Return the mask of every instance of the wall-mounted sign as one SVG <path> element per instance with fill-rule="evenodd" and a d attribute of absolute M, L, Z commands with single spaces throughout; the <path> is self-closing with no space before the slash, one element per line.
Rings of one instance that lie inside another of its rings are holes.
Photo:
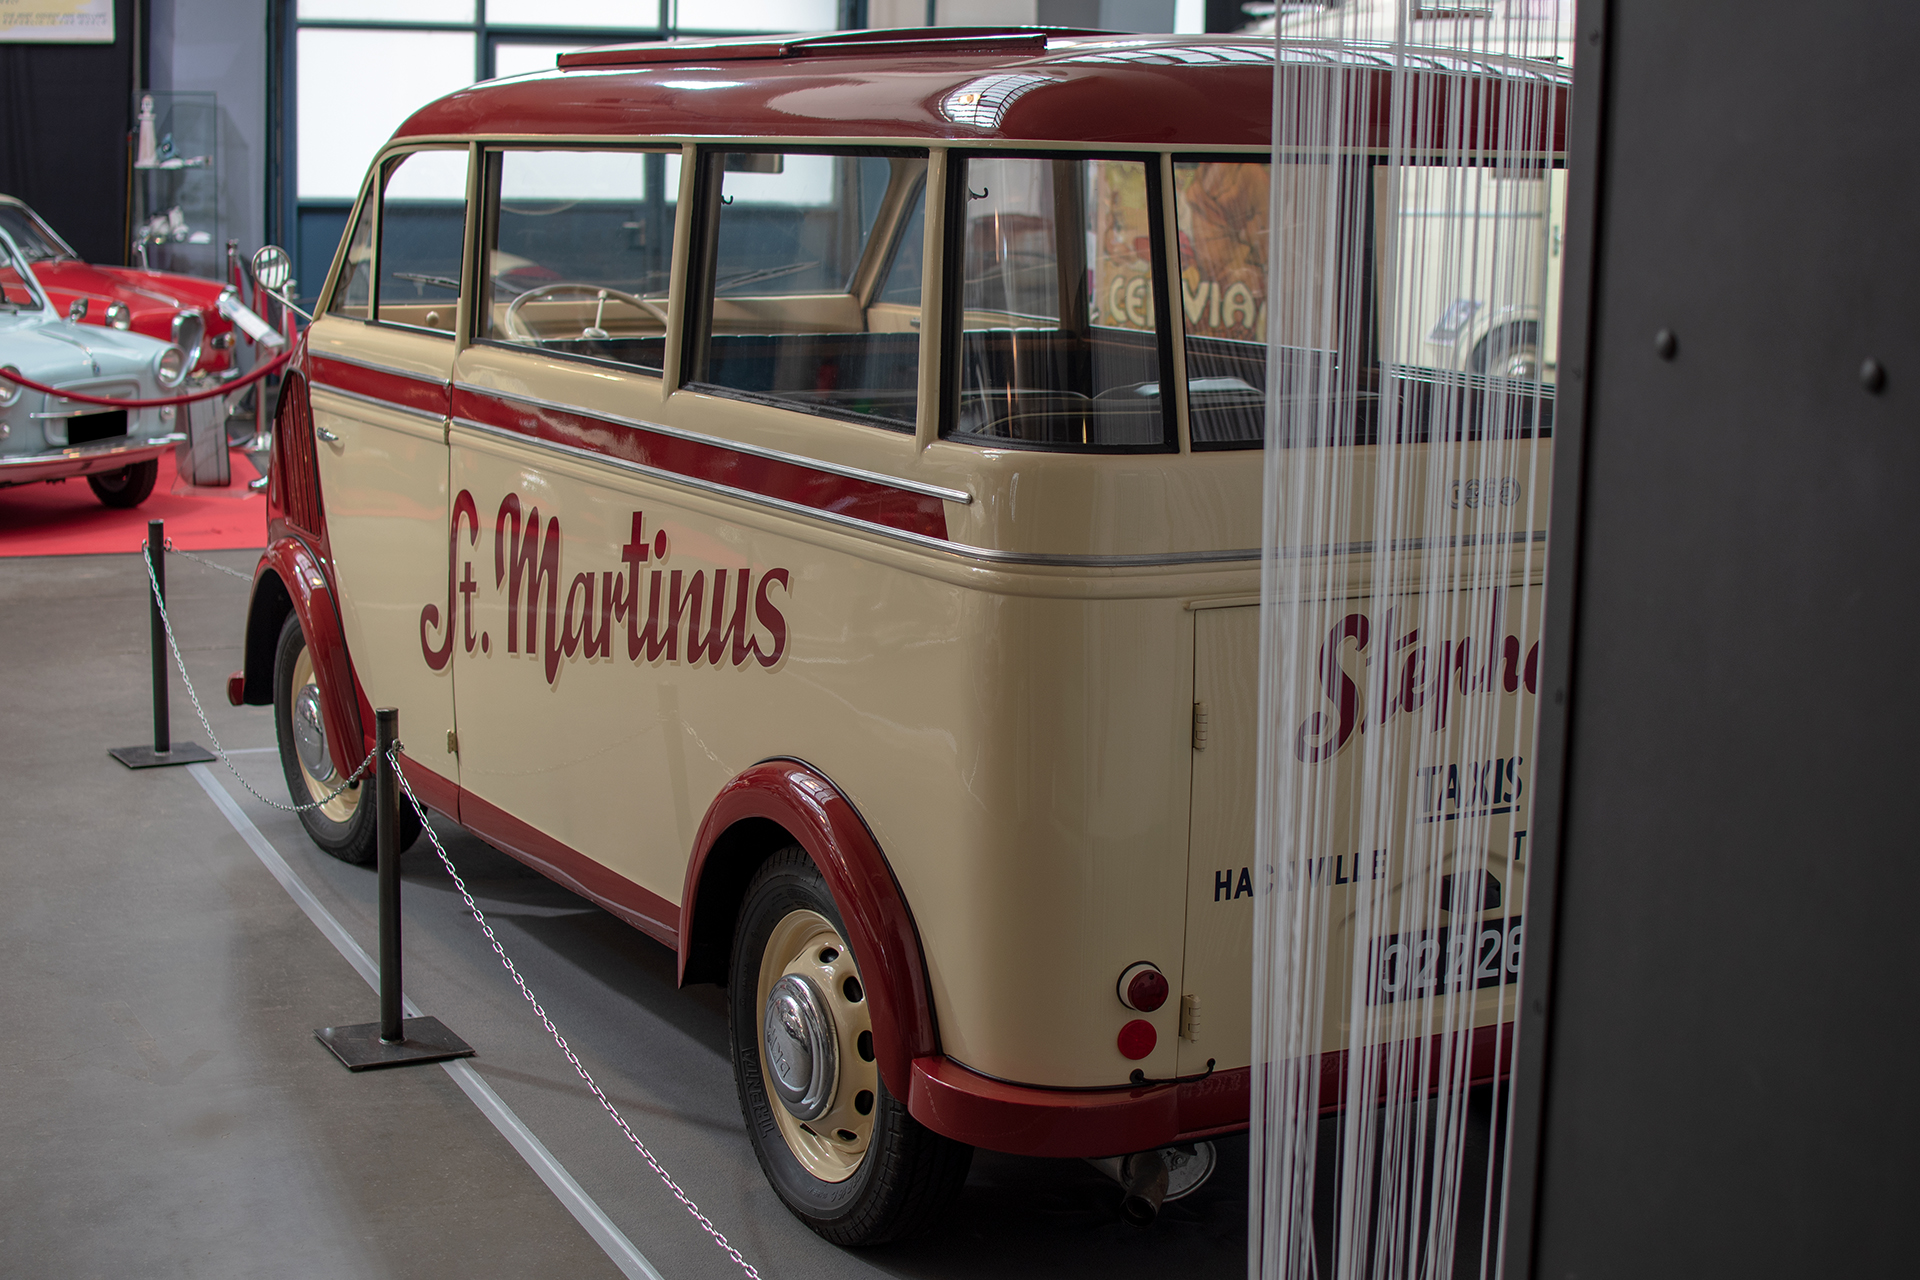
<path fill-rule="evenodd" d="M 114 0 L 0 0 L 0 43 L 113 43 L 115 39 Z"/>

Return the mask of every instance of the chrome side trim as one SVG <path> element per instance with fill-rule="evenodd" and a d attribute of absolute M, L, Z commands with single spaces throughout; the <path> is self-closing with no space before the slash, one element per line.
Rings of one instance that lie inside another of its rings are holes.
<path fill-rule="evenodd" d="M 310 386 L 329 395 L 338 396 L 372 407 L 394 412 L 433 424 L 437 427 L 443 426 L 446 420 L 444 415 L 420 409 L 345 389 L 330 383 L 318 380 L 310 375 Z"/>
<path fill-rule="evenodd" d="M 452 385 L 457 390 L 590 418 L 771 460 L 778 461 L 848 478 L 877 483 L 912 493 L 965 505 L 974 501 L 969 492 L 924 483 L 710 435 L 557 403 L 534 397 L 457 381 Z"/>
<path fill-rule="evenodd" d="M 1057 567 L 1108 568 L 1152 567 L 1253 561 L 1259 559 L 1259 549 L 1204 552 L 1133 555 L 1086 555 L 1012 552 L 975 547 L 879 524 L 742 489 L 645 465 L 594 451 L 541 439 L 457 416 L 453 424 L 510 443 L 540 449 L 727 498 L 741 500 L 793 515 L 885 537 L 923 549 L 961 558 L 1003 564 Z"/>

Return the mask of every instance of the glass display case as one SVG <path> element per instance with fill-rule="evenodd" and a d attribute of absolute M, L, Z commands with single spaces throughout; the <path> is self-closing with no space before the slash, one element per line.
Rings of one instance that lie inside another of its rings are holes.
<path fill-rule="evenodd" d="M 141 93 L 135 103 L 136 134 L 132 179 L 130 186 L 133 265 L 218 279 L 225 273 L 225 253 L 220 222 L 220 115 L 215 92 L 151 92 Z"/>

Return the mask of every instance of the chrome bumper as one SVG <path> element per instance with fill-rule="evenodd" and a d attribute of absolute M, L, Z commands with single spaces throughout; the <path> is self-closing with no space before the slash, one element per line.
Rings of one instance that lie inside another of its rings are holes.
<path fill-rule="evenodd" d="M 186 433 L 176 432 L 168 435 L 130 440 L 105 441 L 29 455 L 0 456 L 0 486 L 105 472 L 153 459 L 187 439 Z"/>

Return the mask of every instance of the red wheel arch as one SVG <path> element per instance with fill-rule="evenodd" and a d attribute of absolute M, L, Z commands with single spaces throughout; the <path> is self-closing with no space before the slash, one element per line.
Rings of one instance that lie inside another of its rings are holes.
<path fill-rule="evenodd" d="M 314 553 L 296 538 L 283 536 L 268 546 L 256 571 L 254 601 L 249 610 L 248 666 L 245 681 L 248 702 L 272 702 L 271 646 L 278 633 L 278 611 L 262 595 L 270 575 L 285 593 L 307 639 L 317 675 L 332 762 L 343 775 L 353 772 L 365 751 L 355 747 L 369 739 L 362 726 L 371 724 L 370 708 L 365 707 L 340 628 L 333 590 Z M 264 646 L 254 644 L 254 632 L 271 627 Z M 266 668 L 259 667 L 261 656 L 265 656 Z"/>
<path fill-rule="evenodd" d="M 804 848 L 828 882 L 860 965 L 870 1007 L 877 1063 L 889 1090 L 903 1101 L 910 1095 L 913 1059 L 938 1052 L 938 1042 L 919 935 L 900 889 L 874 837 L 848 798 L 821 772 L 796 759 L 775 759 L 759 763 L 728 782 L 710 805 L 695 842 L 683 887 L 678 959 L 681 982 L 717 976 L 696 953 L 699 936 L 731 931 L 738 896 L 714 892 L 706 873 L 716 849 L 725 857 L 730 833 L 762 824 L 776 824 Z M 702 888 L 709 889 L 709 912 L 728 916 L 700 921 Z"/>

